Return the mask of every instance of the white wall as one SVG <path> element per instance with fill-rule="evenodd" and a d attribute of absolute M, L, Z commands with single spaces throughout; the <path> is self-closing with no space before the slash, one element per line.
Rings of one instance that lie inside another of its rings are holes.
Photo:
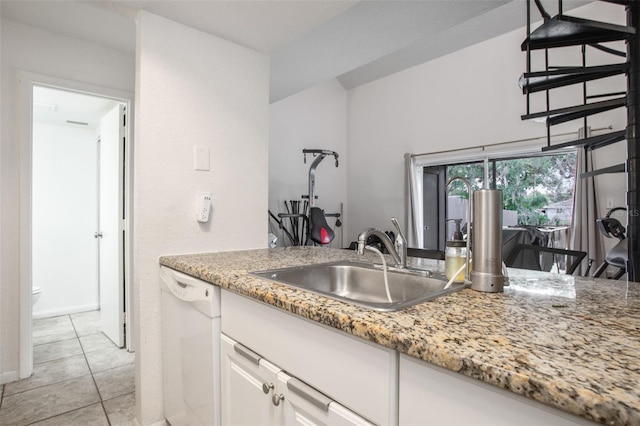
<path fill-rule="evenodd" d="M 49 76 L 132 92 L 134 88 L 134 59 L 133 55 L 86 42 L 52 33 L 4 19 L 1 26 L 1 63 L 2 87 L 1 112 L 2 128 L 0 151 L 0 241 L 0 344 L 0 382 L 15 377 L 18 368 L 19 352 L 19 268 L 20 264 L 19 231 L 19 156 L 20 144 L 17 89 L 18 85 L 18 71 L 24 70 Z"/>
<path fill-rule="evenodd" d="M 97 274 L 97 242 L 93 235 L 96 230 L 97 208 L 97 164 L 96 131 L 92 129 L 37 123 L 33 125 L 33 244 L 32 248 L 33 286 L 42 289 L 41 297 L 33 310 L 33 318 L 39 318 L 85 311 L 99 308 L 99 298 Z"/>
<path fill-rule="evenodd" d="M 339 167 L 335 167 L 334 157 L 328 156 L 316 167 L 316 177 L 315 194 L 317 195 L 316 206 L 324 209 L 326 213 L 339 213 L 341 203 L 346 203 L 347 136 L 347 94 L 338 81 L 334 79 L 272 104 L 270 108 L 269 157 L 269 208 L 275 215 L 286 212 L 284 200 L 301 200 L 301 195 L 308 195 L 308 177 L 310 165 L 315 158 L 309 154 L 305 165 L 302 149 L 316 149 L 331 150 L 339 153 Z M 341 234 L 348 224 L 342 217 L 343 228 L 336 228 L 334 218 L 327 218 L 327 222 L 334 230 L 335 236 L 331 246 L 340 247 Z M 278 246 L 282 245 L 285 239 L 275 222 L 271 220 L 271 230 L 279 237 Z M 286 245 L 291 243 L 286 239 Z"/>
<path fill-rule="evenodd" d="M 348 96 L 348 220 L 350 238 L 354 238 L 359 230 L 369 226 L 392 229 L 388 221 L 392 215 L 404 219 L 404 176 L 403 153 L 427 153 L 542 136 L 546 134 L 545 124 L 521 120 L 520 115 L 525 113 L 525 97 L 517 86 L 518 77 L 526 70 L 525 55 L 519 48 L 526 35 L 524 28 L 470 47 L 349 91 Z M 596 2 L 571 13 L 606 21 L 611 17 L 624 23 L 624 7 Z M 623 202 L 626 177 L 622 174 L 599 178 L 600 192 Z M 597 151 L 598 159 L 596 167 L 624 162 L 627 146 L 622 142 L 609 148 Z M 623 130 L 626 124 L 624 108 L 612 113 L 595 116 L 589 120 L 592 128 L 614 124 L 614 130 Z M 555 98 L 552 107 L 581 101 L 581 91 L 568 90 Z M 579 120 L 551 128 L 553 134 L 576 130 L 583 125 Z M 565 50 L 558 59 L 558 65 L 579 65 L 579 54 L 570 57 Z M 624 88 L 624 79 L 610 84 Z M 594 54 L 594 63 L 602 57 Z M 599 83 L 609 89 L 609 82 Z"/>
<path fill-rule="evenodd" d="M 136 379 L 137 416 L 143 425 L 162 420 L 162 399 L 159 265 L 158 256 L 174 253 L 204 252 L 267 247 L 268 171 L 268 120 L 269 64 L 267 56 L 210 35 L 142 11 L 137 22 L 135 189 L 135 297 L 137 306 Z M 195 221 L 196 194 L 200 191 L 210 191 L 213 197 L 213 206 L 209 222 L 202 224 Z M 194 153 L 196 145 L 210 149 L 211 171 L 194 171 Z"/>

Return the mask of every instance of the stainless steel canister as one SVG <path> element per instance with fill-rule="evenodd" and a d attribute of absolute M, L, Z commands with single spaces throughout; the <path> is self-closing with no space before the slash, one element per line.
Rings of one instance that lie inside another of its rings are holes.
<path fill-rule="evenodd" d="M 504 278 L 502 271 L 502 215 L 503 199 L 501 190 L 482 189 L 473 192 L 473 242 L 471 284 L 472 289 L 485 292 L 503 292 Z"/>

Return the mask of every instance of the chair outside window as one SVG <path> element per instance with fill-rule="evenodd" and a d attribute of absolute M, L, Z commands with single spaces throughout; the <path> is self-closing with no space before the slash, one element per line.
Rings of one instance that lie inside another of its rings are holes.
<path fill-rule="evenodd" d="M 550 272 L 564 273 L 568 275 L 572 275 L 586 256 L 586 252 L 546 247 L 534 245 L 522 244 L 516 244 L 505 260 L 505 264 L 509 267 Z"/>

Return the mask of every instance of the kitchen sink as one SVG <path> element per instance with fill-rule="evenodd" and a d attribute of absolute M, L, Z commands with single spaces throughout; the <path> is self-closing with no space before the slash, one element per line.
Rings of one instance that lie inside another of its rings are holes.
<path fill-rule="evenodd" d="M 370 264 L 347 261 L 328 263 L 252 272 L 252 275 L 268 279 L 348 303 L 379 311 L 396 311 L 449 294 L 459 291 L 467 287 L 465 284 L 454 284 L 445 290 L 446 280 L 444 276 L 432 275 L 429 271 L 388 269 L 388 284 L 391 301 L 387 296 L 382 268 Z"/>

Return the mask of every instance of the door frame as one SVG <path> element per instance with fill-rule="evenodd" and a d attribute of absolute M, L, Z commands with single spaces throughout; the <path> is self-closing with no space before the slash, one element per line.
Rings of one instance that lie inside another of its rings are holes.
<path fill-rule="evenodd" d="M 420 230 L 423 234 L 423 248 L 445 252 L 445 241 L 447 238 L 446 234 L 447 202 L 446 173 L 446 166 L 442 165 L 436 165 L 432 166 L 422 166 L 422 176 L 423 182 L 422 189 L 423 193 L 422 196 L 423 204 L 427 197 L 426 193 L 429 189 L 424 181 L 427 175 L 435 175 L 437 180 L 436 191 L 437 226 L 436 233 L 437 247 L 426 247 L 427 242 L 424 236 L 425 229 Z M 427 212 L 423 210 L 423 228 L 427 226 L 427 219 L 426 221 Z"/>
<path fill-rule="evenodd" d="M 20 297 L 19 364 L 19 378 L 29 377 L 33 370 L 32 305 L 32 168 L 33 137 L 32 133 L 33 109 L 33 86 L 42 86 L 100 97 L 113 99 L 126 104 L 128 121 L 124 154 L 125 168 L 125 223 L 124 266 L 126 325 L 127 335 L 125 344 L 129 351 L 133 351 L 133 288 L 132 254 L 133 208 L 133 122 L 134 94 L 130 92 L 23 71 L 18 72 L 18 109 L 20 151 L 19 218 Z"/>

